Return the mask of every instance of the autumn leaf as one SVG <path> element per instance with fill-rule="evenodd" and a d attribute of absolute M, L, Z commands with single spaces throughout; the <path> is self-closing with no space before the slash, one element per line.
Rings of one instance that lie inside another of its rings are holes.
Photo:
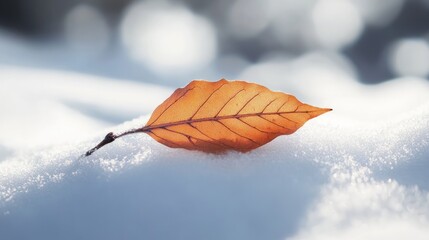
<path fill-rule="evenodd" d="M 333 109 L 314 107 L 301 102 L 291 95 L 280 92 L 274 92 L 260 85 L 243 81 L 228 81 L 223 79 L 216 82 L 212 82 L 196 80 L 189 83 L 186 87 L 177 89 L 172 95 L 156 108 L 146 125 L 138 129 L 133 129 L 119 135 L 109 133 L 101 143 L 86 153 L 87 157 L 97 149 L 119 137 L 132 133 L 143 132 L 148 134 L 157 141 L 167 146 L 175 148 L 182 148 L 207 152 L 221 152 L 227 150 L 246 152 L 261 146 L 281 135 L 292 134 L 310 119 L 332 110 Z"/>

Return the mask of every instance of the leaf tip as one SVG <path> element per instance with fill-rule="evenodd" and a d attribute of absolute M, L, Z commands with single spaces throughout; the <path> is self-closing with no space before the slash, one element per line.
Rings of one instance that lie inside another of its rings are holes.
<path fill-rule="evenodd" d="M 332 108 L 315 108 L 315 109 L 309 112 L 309 113 L 312 119 L 313 118 L 319 116 L 325 113 L 329 112 L 333 110 Z"/>

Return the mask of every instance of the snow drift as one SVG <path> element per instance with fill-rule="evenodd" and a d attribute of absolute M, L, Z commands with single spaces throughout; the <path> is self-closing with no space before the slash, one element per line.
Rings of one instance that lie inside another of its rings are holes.
<path fill-rule="evenodd" d="M 429 83 L 423 79 L 397 79 L 375 86 L 360 85 L 347 74 L 315 68 L 302 71 L 299 66 L 302 61 L 314 61 L 314 55 L 293 63 L 287 63 L 287 70 L 301 81 L 272 84 L 271 89 L 289 91 L 309 103 L 332 107 L 335 111 L 310 121 L 295 134 L 278 138 L 271 143 L 246 154 L 231 152 L 221 155 L 166 148 L 143 134 L 136 134 L 119 139 L 86 158 L 79 157 L 110 131 L 118 132 L 145 124 L 149 113 L 173 90 L 141 83 L 120 81 L 68 73 L 0 67 L 1 86 L 0 154 L 0 235 L 2 239 L 342 239 L 426 239 L 429 234 L 429 188 L 427 171 L 429 167 Z M 248 81 L 282 76 L 286 64 L 254 65 L 242 74 Z M 136 119 L 117 125 L 117 123 L 132 118 Z M 266 76 L 266 72 L 278 74 Z"/>

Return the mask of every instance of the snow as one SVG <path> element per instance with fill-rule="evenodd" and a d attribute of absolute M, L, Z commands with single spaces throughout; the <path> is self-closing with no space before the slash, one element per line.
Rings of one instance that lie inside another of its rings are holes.
<path fill-rule="evenodd" d="M 0 120 L 0 131 L 4 134 L 0 135 L 0 145 L 19 150 L 23 145 L 38 146 L 48 146 L 55 143 L 81 139 L 105 128 L 113 123 L 121 122 L 141 115 L 150 113 L 156 105 L 170 94 L 171 90 L 148 84 L 142 85 L 134 82 L 122 81 L 85 76 L 81 74 L 11 67 L 0 67 L 1 81 L 0 94 L 5 101 L 0 101 L 0 107 L 3 116 Z"/>
<path fill-rule="evenodd" d="M 310 121 L 293 135 L 280 137 L 269 144 L 246 154 L 231 152 L 221 155 L 166 148 L 144 134 L 135 134 L 121 138 L 86 158 L 79 157 L 97 143 L 110 131 L 119 132 L 145 124 L 152 110 L 174 90 L 154 85 L 66 72 L 2 66 L 0 70 L 0 133 L 0 239 L 359 239 L 426 239 L 429 235 L 429 188 L 427 171 L 429 167 L 429 82 L 419 78 L 402 78 L 371 86 L 358 83 L 352 71 L 343 71 L 335 66 L 348 64 L 322 53 L 312 53 L 294 61 L 272 60 L 252 65 L 242 73 L 241 78 L 251 81 L 259 81 L 275 90 L 287 91 L 306 102 L 322 107 L 333 107 L 333 111 Z"/>

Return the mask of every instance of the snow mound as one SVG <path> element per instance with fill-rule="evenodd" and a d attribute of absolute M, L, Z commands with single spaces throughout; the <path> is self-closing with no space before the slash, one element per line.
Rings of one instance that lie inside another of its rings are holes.
<path fill-rule="evenodd" d="M 5 239 L 399 239 L 405 238 L 424 239 L 429 235 L 429 188 L 427 171 L 429 167 L 429 83 L 423 79 L 399 79 L 375 86 L 367 86 L 333 76 L 332 83 L 297 98 L 312 99 L 312 104 L 335 108 L 334 111 L 312 120 L 293 135 L 280 137 L 268 144 L 247 154 L 233 152 L 217 155 L 164 147 L 145 134 L 135 134 L 121 138 L 99 150 L 89 157 L 80 157 L 83 153 L 101 140 L 108 131 L 120 132 L 146 123 L 149 112 L 169 94 L 170 90 L 139 83 L 114 83 L 107 79 L 56 73 L 69 76 L 98 94 L 100 85 L 112 92 L 119 87 L 136 98 L 97 102 L 90 97 L 75 95 L 82 87 L 62 89 L 58 88 L 74 81 L 56 79 L 49 82 L 49 86 L 62 94 L 54 95 L 48 90 L 40 94 L 59 106 L 69 106 L 63 101 L 64 93 L 73 100 L 86 99 L 88 105 L 109 107 L 111 102 L 114 109 L 135 113 L 140 106 L 144 115 L 116 126 L 99 121 L 96 117 L 83 114 L 80 106 L 71 116 L 82 115 L 93 120 L 97 128 L 79 138 L 64 138 L 62 143 L 52 142 L 22 150 L 17 145 L 31 143 L 23 138 L 15 144 L 6 145 L 14 131 L 6 131 L 0 142 L 5 148 L 0 167 L 0 236 Z M 28 75 L 8 69 L 0 71 L 0 76 L 17 76 L 21 81 L 7 83 L 9 93 L 19 89 L 22 83 L 29 84 Z M 301 85 L 309 84 L 312 78 L 302 78 L 307 80 L 297 83 L 290 82 L 288 86 L 299 90 Z M 10 115 L 11 129 L 17 129 L 12 120 L 13 116 L 19 120 L 23 115 Z M 131 103 L 140 98 L 141 93 L 147 94 L 144 102 Z M 42 78 L 53 73 L 40 73 Z M 46 82 L 40 80 L 33 88 Z M 154 97 L 153 104 L 145 100 Z M 33 117 L 43 119 L 43 113 Z M 7 108 L 0 104 L 2 112 Z M 79 82 L 83 77 L 86 83 Z"/>

